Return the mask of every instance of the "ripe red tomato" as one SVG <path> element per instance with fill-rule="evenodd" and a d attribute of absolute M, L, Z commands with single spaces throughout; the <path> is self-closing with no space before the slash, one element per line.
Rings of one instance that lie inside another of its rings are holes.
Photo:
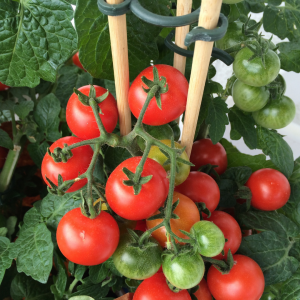
<path fill-rule="evenodd" d="M 194 294 L 197 298 L 199 300 L 212 300 L 212 296 L 208 287 L 206 280 L 203 278 L 199 284 L 199 288 Z"/>
<path fill-rule="evenodd" d="M 80 68 L 84 70 L 85 70 L 81 63 L 79 59 L 79 53 L 77 52 L 72 58 L 74 64 Z"/>
<path fill-rule="evenodd" d="M 142 173 L 142 177 L 153 175 L 150 181 L 142 185 L 142 189 L 138 195 L 134 195 L 134 191 L 132 186 L 127 186 L 123 184 L 123 181 L 128 180 L 127 176 L 123 173 L 123 168 L 127 168 L 134 173 L 142 157 L 132 157 L 122 162 L 111 174 L 108 179 L 106 186 L 106 197 L 109 205 L 113 211 L 123 218 L 131 220 L 141 220 L 149 217 L 163 204 L 166 199 L 168 194 L 169 182 L 167 178 L 167 173 L 161 165 L 155 161 L 147 157 Z"/>
<path fill-rule="evenodd" d="M 162 110 L 157 106 L 155 98 L 152 99 L 147 109 L 143 119 L 144 124 L 156 126 L 166 124 L 178 118 L 184 111 L 186 107 L 188 88 L 188 82 L 185 77 L 181 72 L 169 65 L 155 65 L 158 71 L 159 77 L 166 77 L 169 91 L 161 95 Z M 153 66 L 150 66 L 141 72 L 133 82 L 129 91 L 129 102 L 130 110 L 137 119 L 147 98 L 147 94 L 143 89 L 143 87 L 147 89 L 149 88 L 141 81 L 142 76 L 145 76 L 148 80 L 153 80 Z"/>
<path fill-rule="evenodd" d="M 189 232 L 192 226 L 196 223 L 200 221 L 200 215 L 198 210 L 196 206 L 192 200 L 185 196 L 179 193 L 174 192 L 173 199 L 173 203 L 179 199 L 179 203 L 174 212 L 175 214 L 179 216 L 179 219 L 171 219 L 170 223 L 172 232 L 173 232 L 178 236 L 182 238 L 189 238 L 184 234 L 179 230 L 183 230 Z M 159 242 L 162 247 L 166 247 L 167 238 L 166 235 L 166 230 L 164 226 L 152 232 L 152 236 Z M 163 219 L 159 219 L 155 220 L 146 220 L 147 228 L 150 229 L 161 223 Z M 159 213 L 157 211 L 155 214 Z"/>
<path fill-rule="evenodd" d="M 67 123 L 71 131 L 78 137 L 84 139 L 91 139 L 96 138 L 100 136 L 100 132 L 98 127 L 91 107 L 83 105 L 78 99 L 78 97 L 74 92 L 70 98 L 67 105 L 66 112 L 66 117 Z M 112 94 L 109 93 L 108 97 L 102 102 L 98 104 L 103 114 L 98 113 L 107 132 L 111 133 L 115 128 L 117 124 L 118 120 L 118 115 L 117 104 L 115 99 Z M 94 86 L 96 91 L 96 97 L 101 96 L 107 92 L 105 88 L 98 86 Z M 88 85 L 77 89 L 84 94 L 89 96 L 90 86 Z"/>
<path fill-rule="evenodd" d="M 219 227 L 228 241 L 225 244 L 224 249 L 225 255 L 220 254 L 213 258 L 218 259 L 222 259 L 227 258 L 227 255 L 229 248 L 234 255 L 239 248 L 242 240 L 242 233 L 239 225 L 235 219 L 232 216 L 225 212 L 221 211 L 214 211 L 211 215 L 211 217 L 206 219 L 211 222 L 212 222 Z"/>
<path fill-rule="evenodd" d="M 286 204 L 290 196 L 291 190 L 290 185 L 287 179 L 283 174 L 276 170 L 268 168 L 264 168 L 253 173 L 247 181 L 246 186 L 250 188 L 252 194 L 251 205 L 255 208 L 266 211 L 270 211 L 275 210 L 280 208 Z"/>
<path fill-rule="evenodd" d="M 0 91 L 4 91 L 10 88 L 10 87 L 4 84 L 3 85 L 0 81 Z"/>
<path fill-rule="evenodd" d="M 227 165 L 227 155 L 225 150 L 223 146 L 219 143 L 214 145 L 211 140 L 207 138 L 208 139 L 202 139 L 194 142 L 192 149 L 190 160 L 195 166 L 190 169 L 193 171 L 198 170 L 202 166 L 209 164 L 214 165 L 219 165 L 214 170 L 220 175 L 226 171 Z"/>
<path fill-rule="evenodd" d="M 69 260 L 77 264 L 89 266 L 101 264 L 109 258 L 110 258 L 118 246 L 119 238 L 119 228 L 117 223 L 111 215 L 104 211 L 102 211 L 95 219 L 90 219 L 82 214 L 80 208 L 75 208 L 64 215 L 58 226 L 56 235 L 58 246 L 64 256 Z"/>
<path fill-rule="evenodd" d="M 7 148 L 1 147 L 0 148 L 0 169 L 2 169 L 5 163 L 7 155 L 9 150 Z"/>
<path fill-rule="evenodd" d="M 78 175 L 83 174 L 88 168 L 91 161 L 93 154 L 93 149 L 88 145 L 76 148 L 71 151 L 73 155 L 66 163 L 60 162 L 56 164 L 52 158 L 47 152 L 43 159 L 41 170 L 44 181 L 45 181 L 49 187 L 50 185 L 46 179 L 46 177 L 50 179 L 55 185 L 58 185 L 58 175 L 60 174 L 64 181 L 74 179 L 78 177 Z M 63 148 L 64 144 L 71 145 L 82 141 L 83 140 L 76 137 L 63 137 L 51 145 L 50 150 L 51 154 L 57 147 Z M 74 183 L 67 191 L 68 193 L 76 191 L 86 185 L 87 179 L 85 178 Z"/>
<path fill-rule="evenodd" d="M 208 272 L 207 279 L 208 286 L 213 296 L 217 300 L 259 300 L 263 293 L 265 284 L 264 276 L 262 271 L 258 264 L 253 260 L 247 256 L 239 255 L 235 255 L 233 256 L 235 263 L 233 267 L 229 273 L 224 275 L 218 270 L 213 266 L 211 266 Z"/>
<path fill-rule="evenodd" d="M 204 173 L 200 172 L 190 172 L 188 178 L 180 185 L 175 187 L 175 191 L 176 191 L 185 195 L 195 202 L 204 202 L 207 208 L 212 212 L 216 209 L 219 203 L 220 199 L 220 191 L 218 186 L 214 179 L 208 175 Z"/>
<path fill-rule="evenodd" d="M 136 225 L 134 229 L 135 230 L 137 230 L 145 232 L 147 230 L 146 221 L 147 220 L 138 220 L 136 223 Z"/>
<path fill-rule="evenodd" d="M 137 289 L 133 297 L 133 300 L 188 300 L 192 300 L 187 290 L 182 290 L 177 293 L 171 291 L 167 284 L 166 279 L 163 273 L 159 272 L 147 279 L 142 282 Z"/>

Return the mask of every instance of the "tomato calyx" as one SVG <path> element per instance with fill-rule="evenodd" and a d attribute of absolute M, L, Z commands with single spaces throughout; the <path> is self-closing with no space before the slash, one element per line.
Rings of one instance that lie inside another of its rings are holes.
<path fill-rule="evenodd" d="M 203 256 L 202 257 L 204 261 L 210 263 L 218 270 L 224 275 L 225 274 L 229 274 L 230 270 L 231 270 L 235 263 L 230 249 L 228 250 L 227 259 L 225 260 L 219 260 Z"/>
<path fill-rule="evenodd" d="M 200 214 L 201 218 L 202 221 L 203 218 L 202 213 L 206 214 L 208 219 L 211 215 L 211 213 L 209 209 L 207 208 L 205 203 L 203 202 L 195 202 L 196 205 Z"/>
<path fill-rule="evenodd" d="M 201 166 L 198 170 L 198 172 L 206 173 L 206 174 L 215 176 L 215 177 L 218 181 L 220 178 L 219 174 L 216 172 L 215 168 L 219 167 L 217 166 L 219 165 L 215 165 L 207 164 L 208 165 Z"/>
<path fill-rule="evenodd" d="M 68 145 L 65 143 L 63 148 L 58 147 L 54 149 L 53 153 L 52 154 L 49 148 L 47 148 L 47 153 L 53 158 L 54 162 L 59 163 L 61 162 L 66 163 L 73 155 L 73 153 L 68 149 Z"/>
<path fill-rule="evenodd" d="M 83 194 L 83 190 L 81 190 L 80 195 L 81 195 L 81 199 L 82 201 L 80 205 L 81 213 L 85 216 L 92 219 L 98 216 L 101 212 L 101 208 L 102 202 L 100 201 L 95 201 L 94 204 L 93 201 L 93 199 L 88 196 L 87 197 Z M 93 203 L 93 206 L 92 207 L 88 204 L 90 203 Z"/>
<path fill-rule="evenodd" d="M 58 185 L 55 185 L 46 175 L 46 180 L 47 180 L 51 187 L 47 186 L 47 188 L 48 192 L 54 195 L 63 196 L 66 192 L 73 184 L 75 181 L 75 180 L 66 184 L 65 185 L 62 177 L 61 174 L 58 174 Z"/>

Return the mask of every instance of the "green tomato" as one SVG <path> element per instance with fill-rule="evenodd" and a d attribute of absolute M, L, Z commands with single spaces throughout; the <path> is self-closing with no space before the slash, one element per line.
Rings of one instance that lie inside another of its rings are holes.
<path fill-rule="evenodd" d="M 266 87 L 255 87 L 245 84 L 239 80 L 236 80 L 233 86 L 232 91 L 232 96 L 235 103 L 237 107 L 244 111 L 249 112 L 253 112 L 261 109 L 266 105 L 268 101 L 270 96 L 270 92 L 269 91 Z"/>
<path fill-rule="evenodd" d="M 281 74 L 278 74 L 278 75 L 275 80 L 274 82 L 278 84 L 280 84 L 280 86 L 282 94 L 284 94 L 286 91 L 286 82 L 284 78 Z"/>
<path fill-rule="evenodd" d="M 200 254 L 207 257 L 213 257 L 221 253 L 224 247 L 225 243 L 225 238 L 221 230 L 218 226 L 213 223 L 209 221 L 199 221 L 193 225 L 190 232 L 196 239 L 200 250 Z"/>
<path fill-rule="evenodd" d="M 242 0 L 223 0 L 223 3 L 228 4 L 234 4 L 244 1 Z"/>
<path fill-rule="evenodd" d="M 163 166 L 163 167 L 167 172 L 170 171 L 170 164 L 164 165 L 167 159 L 167 157 L 161 152 L 157 146 L 152 146 L 148 155 L 148 158 L 150 158 L 156 161 Z M 190 172 L 190 166 L 179 162 L 177 164 L 178 168 L 175 179 L 175 186 L 179 185 L 184 182 L 187 178 Z M 187 155 L 185 151 L 180 156 L 183 160 L 189 161 L 189 157 Z M 162 140 L 161 142 L 170 147 L 171 145 L 171 140 Z M 175 142 L 175 148 L 177 149 L 181 149 L 184 147 L 179 144 L 179 143 Z"/>
<path fill-rule="evenodd" d="M 188 252 L 186 253 L 181 253 L 177 255 L 170 253 L 163 255 L 163 265 L 162 263 L 163 272 L 169 282 L 176 287 L 180 289 L 188 289 L 193 287 L 200 283 L 203 277 L 205 269 L 204 263 L 202 257 L 197 253 Z"/>
<path fill-rule="evenodd" d="M 150 237 L 150 242 L 156 244 L 156 246 L 151 245 L 147 247 L 147 244 L 140 247 L 135 244 L 131 236 L 127 233 L 122 236 L 120 240 L 117 248 L 112 257 L 114 264 L 118 271 L 126 277 L 132 279 L 143 280 L 152 276 L 158 271 L 162 263 L 161 255 L 162 253 L 162 248 L 154 238 Z"/>
<path fill-rule="evenodd" d="M 280 70 L 280 61 L 278 55 L 273 51 L 269 49 L 265 56 L 265 68 L 260 57 L 256 57 L 256 58 L 250 61 L 249 60 L 254 54 L 249 48 L 245 47 L 238 52 L 235 58 L 233 65 L 233 69 L 235 74 L 238 79 L 244 83 L 249 85 L 258 87 L 267 85 L 274 80 L 277 76 Z"/>
<path fill-rule="evenodd" d="M 292 122 L 295 116 L 296 112 L 296 108 L 293 100 L 286 96 L 282 96 L 280 99 L 271 101 L 262 109 L 258 111 L 252 113 L 254 119 L 257 124 L 263 127 L 271 129 L 279 129 L 285 127 Z"/>

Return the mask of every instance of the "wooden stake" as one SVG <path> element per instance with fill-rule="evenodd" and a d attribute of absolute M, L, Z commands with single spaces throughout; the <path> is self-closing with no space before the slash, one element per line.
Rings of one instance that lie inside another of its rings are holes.
<path fill-rule="evenodd" d="M 189 31 L 190 27 L 188 24 L 187 26 L 179 27 L 176 28 L 175 37 L 175 44 L 180 47 L 186 49 L 188 48 L 184 45 L 184 41 L 186 36 Z M 185 15 L 191 13 L 192 5 L 192 0 L 177 0 L 177 6 L 176 10 L 177 12 L 177 16 L 180 16 Z M 175 53 L 174 55 L 174 59 L 173 66 L 177 69 L 183 74 L 185 74 L 186 62 L 186 57 Z"/>
<path fill-rule="evenodd" d="M 186 110 L 182 136 L 181 144 L 186 147 L 186 151 L 189 157 L 190 156 L 198 117 L 202 100 L 204 88 L 206 80 L 213 46 L 213 42 L 197 41 L 195 47 L 188 95 L 187 106 Z M 222 4 L 222 0 L 202 0 L 201 5 L 201 10 L 198 25 L 207 29 L 214 29 L 217 25 Z"/>
<path fill-rule="evenodd" d="M 121 135 L 127 135 L 131 130 L 131 113 L 129 107 L 128 101 L 129 81 L 129 73 L 128 50 L 127 33 L 126 18 L 126 14 L 121 16 L 108 16 L 110 35 L 112 55 L 113 61 L 115 82 L 116 90 L 117 102 L 119 114 L 119 122 Z M 112 4 L 118 4 L 124 1 L 122 0 L 107 0 L 107 3 Z"/>

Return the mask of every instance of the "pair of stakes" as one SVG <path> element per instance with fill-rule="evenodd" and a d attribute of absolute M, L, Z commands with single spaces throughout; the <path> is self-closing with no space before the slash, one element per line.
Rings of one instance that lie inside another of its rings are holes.
<path fill-rule="evenodd" d="M 211 55 L 215 58 L 219 59 L 228 65 L 232 64 L 233 58 L 224 51 L 213 47 L 213 42 L 222 38 L 225 34 L 227 30 L 228 24 L 227 18 L 222 14 L 220 14 L 222 0 L 202 0 L 201 7 L 193 12 L 191 12 L 192 0 L 177 0 L 177 16 L 161 16 L 153 13 L 142 7 L 138 0 L 98 0 L 98 7 L 101 12 L 108 15 L 115 80 L 117 98 L 120 121 L 121 134 L 126 136 L 131 130 L 131 115 L 128 103 L 129 77 L 128 50 L 126 20 L 126 13 L 130 11 L 143 21 L 157 26 L 166 27 L 176 27 L 175 45 L 172 41 L 175 34 L 174 30 L 165 38 L 165 43 L 168 48 L 175 52 L 174 62 L 174 66 L 183 73 L 185 72 L 186 57 L 194 57 L 192 66 L 185 119 L 182 136 L 181 144 L 186 147 L 186 152 L 190 156 L 191 151 L 205 84 Z M 196 42 L 194 51 L 189 51 L 185 48 L 194 42 Z M 189 25 L 198 21 L 198 26 L 189 32 Z"/>

